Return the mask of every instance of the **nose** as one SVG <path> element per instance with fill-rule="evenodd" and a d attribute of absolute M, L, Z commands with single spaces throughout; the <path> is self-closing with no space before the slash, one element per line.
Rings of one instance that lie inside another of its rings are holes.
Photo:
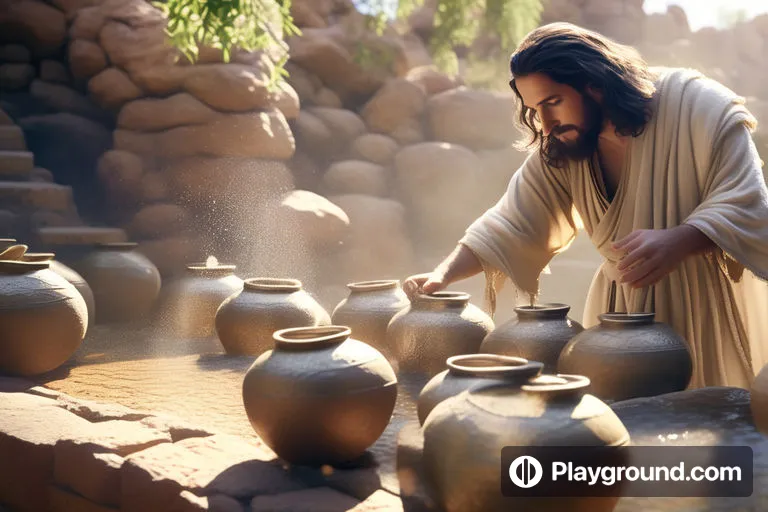
<path fill-rule="evenodd" d="M 542 120 L 542 131 L 545 136 L 549 136 L 554 128 L 560 124 L 558 121 L 545 114 L 541 116 Z"/>

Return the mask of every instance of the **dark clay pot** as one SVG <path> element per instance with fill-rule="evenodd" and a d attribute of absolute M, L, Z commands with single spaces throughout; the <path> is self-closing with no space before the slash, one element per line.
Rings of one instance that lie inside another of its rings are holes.
<path fill-rule="evenodd" d="M 482 386 L 496 383 L 501 380 L 508 383 L 517 382 L 521 385 L 542 372 L 543 363 L 530 361 L 522 358 L 480 353 L 455 356 L 451 357 L 446 361 L 447 369 L 433 377 L 421 390 L 417 404 L 417 411 L 419 423 L 423 425 L 429 414 L 439 403 L 464 391 Z"/>
<path fill-rule="evenodd" d="M 479 352 L 517 357 L 544 363 L 544 373 L 556 373 L 559 356 L 564 346 L 577 334 L 584 330 L 582 326 L 568 317 L 570 306 L 563 304 L 543 304 L 532 306 L 522 306 L 515 308 L 517 317 L 497 327 L 487 335 L 480 347 Z"/>
<path fill-rule="evenodd" d="M 604 400 L 616 401 L 686 390 L 692 375 L 693 361 L 687 342 L 666 323 L 656 322 L 654 313 L 606 313 L 599 316 L 600 324 L 584 331 L 573 338 L 564 348 L 558 362 L 558 371 L 562 373 L 574 373 L 587 376 L 592 383 L 591 389 L 594 394 Z"/>
<path fill-rule="evenodd" d="M 215 319 L 216 332 L 227 354 L 244 355 L 259 355 L 274 346 L 273 335 L 276 331 L 288 328 L 330 325 L 331 321 L 329 315 L 315 299 L 303 289 L 300 281 L 293 279 L 254 278 L 245 280 L 241 290 L 227 298 L 218 308 Z"/>
<path fill-rule="evenodd" d="M 470 303 L 470 295 L 466 293 L 445 291 L 427 295 L 417 296 L 410 305 L 396 314 L 389 323 L 387 330 L 387 346 L 391 348 L 398 372 L 402 372 L 432 377 L 445 369 L 446 360 L 451 356 L 476 353 L 485 337 L 494 327 L 493 321 L 482 310 Z"/>
<path fill-rule="evenodd" d="M 145 256 L 135 251 L 137 244 L 127 242 L 99 244 L 84 257 L 78 260 L 74 268 L 85 280 L 92 290 L 96 306 L 96 323 L 123 322 L 135 321 L 149 316 L 159 295 L 161 284 L 161 278 L 157 267 Z"/>
<path fill-rule="evenodd" d="M 48 261 L 28 262 L 21 259 L 14 261 L 6 260 L 0 261 L 0 372 L 13 375 L 24 376 L 38 375 L 56 369 L 69 359 L 81 344 L 86 333 L 88 312 L 85 301 L 78 291 L 62 277 L 50 270 Z"/>
<path fill-rule="evenodd" d="M 410 304 L 408 298 L 397 280 L 378 280 L 353 283 L 346 285 L 350 291 L 349 296 L 340 302 L 333 311 L 331 321 L 336 325 L 345 325 L 351 327 L 354 337 L 376 348 L 391 359 L 391 350 L 386 344 L 386 335 L 387 327 L 393 316 Z"/>
<path fill-rule="evenodd" d="M 603 454 L 599 462 L 612 465 L 625 460 L 619 447 L 629 444 L 629 433 L 614 412 L 604 402 L 585 392 L 590 381 L 582 376 L 542 375 L 522 385 L 513 377 L 508 385 L 483 386 L 463 392 L 438 404 L 429 415 L 423 427 L 424 443 L 423 460 L 426 485 L 445 512 L 506 512 L 512 510 L 603 512 L 613 510 L 619 498 L 543 498 L 529 499 L 504 497 L 501 492 L 500 455 L 504 447 L 512 447 L 513 458 L 531 453 L 531 447 L 550 446 L 578 446 L 615 447 Z"/>
<path fill-rule="evenodd" d="M 343 325 L 286 329 L 274 333 L 275 346 L 256 360 L 246 373 L 242 390 L 245 409 L 254 430 L 279 457 L 291 464 L 315 466 L 340 464 L 358 459 L 382 434 L 390 421 L 397 397 L 397 379 L 393 369 L 381 353 L 369 345 L 350 337 L 351 330 Z"/>

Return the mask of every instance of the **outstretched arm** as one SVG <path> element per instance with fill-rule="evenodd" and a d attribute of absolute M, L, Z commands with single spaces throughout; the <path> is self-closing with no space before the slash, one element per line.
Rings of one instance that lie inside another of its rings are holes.
<path fill-rule="evenodd" d="M 454 250 L 437 266 L 433 272 L 411 276 L 403 283 L 403 289 L 410 298 L 419 293 L 430 294 L 443 289 L 455 282 L 474 276 L 482 271 L 482 265 L 473 252 L 462 244 L 458 244 Z"/>

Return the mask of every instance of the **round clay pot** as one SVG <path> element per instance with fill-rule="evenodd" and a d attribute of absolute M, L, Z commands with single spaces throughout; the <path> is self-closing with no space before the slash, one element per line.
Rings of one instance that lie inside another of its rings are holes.
<path fill-rule="evenodd" d="M 169 324 L 174 336 L 186 338 L 205 338 L 216 336 L 215 319 L 218 309 L 225 300 L 243 289 L 243 280 L 234 274 L 236 266 L 223 264 L 207 265 L 203 263 L 196 263 L 186 266 L 186 275 L 169 284 L 161 313 Z"/>
<path fill-rule="evenodd" d="M 398 372 L 422 375 L 430 378 L 445 369 L 447 358 L 456 355 L 477 353 L 484 338 L 494 327 L 493 320 L 481 310 L 469 302 L 471 296 L 466 293 L 445 291 L 427 295 L 418 295 L 409 306 L 397 313 L 390 322 L 387 329 L 387 346 L 391 348 Z"/>
<path fill-rule="evenodd" d="M 0 252 L 4 251 L 4 250 L 13 245 L 17 245 L 17 240 L 12 238 L 0 238 Z"/>
<path fill-rule="evenodd" d="M 512 510 L 599 512 L 613 510 L 619 498 L 506 498 L 501 492 L 500 456 L 504 447 L 512 452 L 512 459 L 536 452 L 534 447 L 591 446 L 606 449 L 596 457 L 601 464 L 612 465 L 626 461 L 621 447 L 629 445 L 629 433 L 618 417 L 603 401 L 585 392 L 590 382 L 583 376 L 560 375 L 541 375 L 522 385 L 515 378 L 507 385 L 482 386 L 465 391 L 438 404 L 429 415 L 423 427 L 424 442 L 423 459 L 425 482 L 432 495 L 445 512 L 506 512 Z"/>
<path fill-rule="evenodd" d="M 531 306 L 515 307 L 516 317 L 497 327 L 487 335 L 480 347 L 479 352 L 519 357 L 534 361 L 538 361 L 544 364 L 544 373 L 556 373 L 559 356 L 564 346 L 577 334 L 585 330 L 582 326 L 568 317 L 570 306 L 563 304 L 544 304 Z"/>
<path fill-rule="evenodd" d="M 392 352 L 386 344 L 386 333 L 388 324 L 394 315 L 409 305 L 408 297 L 402 289 L 398 280 L 375 280 L 348 284 L 349 295 L 338 304 L 332 314 L 331 321 L 337 325 L 345 325 L 351 327 L 355 337 L 379 350 L 388 358 L 392 358 Z"/>
<path fill-rule="evenodd" d="M 599 324 L 578 334 L 563 348 L 558 363 L 558 371 L 562 373 L 574 373 L 587 376 L 592 383 L 591 389 L 594 394 L 604 400 L 619 401 L 633 398 L 654 396 L 686 389 L 692 376 L 693 362 L 688 343 L 666 323 L 656 322 L 654 313 L 606 313 L 599 316 Z"/>
<path fill-rule="evenodd" d="M 259 356 L 246 373 L 242 390 L 245 409 L 254 430 L 275 453 L 288 463 L 311 466 L 340 464 L 358 459 L 384 432 L 393 413 L 397 395 L 397 379 L 394 371 L 384 356 L 371 346 L 350 337 L 352 330 L 345 326 L 322 326 L 285 329 L 274 333 L 275 347 Z"/>
<path fill-rule="evenodd" d="M 304 327 L 330 325 L 331 321 L 327 312 L 310 294 L 303 290 L 301 281 L 293 279 L 252 278 L 245 280 L 240 291 L 228 297 L 219 307 L 215 319 L 215 326 L 219 339 L 227 353 L 238 355 L 259 355 L 273 346 L 273 335 L 276 331 L 293 327 Z"/>
<path fill-rule="evenodd" d="M 25 376 L 39 375 L 55 369 L 68 360 L 81 344 L 87 329 L 87 308 L 84 299 L 76 289 L 62 277 L 51 271 L 49 262 L 0 261 L 0 371 L 7 374 Z"/>
<path fill-rule="evenodd" d="M 138 244 L 126 242 L 99 244 L 87 255 L 77 262 L 76 270 L 89 285 L 93 293 L 96 306 L 96 323 L 135 321 L 149 315 L 158 298 L 161 286 L 161 278 L 157 267 L 145 256 L 135 251 Z"/>
<path fill-rule="evenodd" d="M 60 262 L 55 260 L 55 253 L 25 253 L 23 260 L 32 262 L 41 261 L 47 261 L 50 265 L 49 269 L 64 278 L 77 289 L 85 301 L 87 307 L 88 317 L 88 326 L 90 327 L 94 324 L 95 318 L 95 303 L 92 291 L 88 284 L 77 272 Z"/>
<path fill-rule="evenodd" d="M 422 389 L 419 395 L 417 405 L 417 412 L 419 423 L 423 425 L 429 414 L 439 403 L 464 391 L 485 385 L 492 385 L 500 380 L 509 383 L 516 382 L 521 385 L 540 374 L 543 368 L 543 363 L 531 361 L 522 358 L 480 353 L 455 356 L 451 357 L 446 361 L 447 369 L 433 377 Z"/>
<path fill-rule="evenodd" d="M 759 431 L 768 437 L 768 365 L 765 365 L 758 373 L 753 382 L 750 389 L 751 399 L 750 406 L 754 423 Z"/>

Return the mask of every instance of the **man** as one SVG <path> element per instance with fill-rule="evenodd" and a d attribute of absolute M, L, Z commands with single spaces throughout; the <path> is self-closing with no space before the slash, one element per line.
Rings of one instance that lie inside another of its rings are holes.
<path fill-rule="evenodd" d="M 766 360 L 768 337 L 768 195 L 759 157 L 750 136 L 757 123 L 734 92 L 690 69 L 649 69 L 634 50 L 572 24 L 558 23 L 542 26 L 528 35 L 511 58 L 512 87 L 520 101 L 520 121 L 532 134 L 535 148 L 511 180 L 501 200 L 469 227 L 453 252 L 433 272 L 409 277 L 403 284 L 408 295 L 436 292 L 459 280 L 485 271 L 492 312 L 495 307 L 495 293 L 506 277 L 535 301 L 540 273 L 555 255 L 565 250 L 573 240 L 581 223 L 605 261 L 594 276 L 587 298 L 583 323 L 588 328 L 598 323 L 597 316 L 610 308 L 611 285 L 615 282 L 615 311 L 653 312 L 688 340 L 695 363 L 690 388 L 724 385 L 747 388 Z"/>

